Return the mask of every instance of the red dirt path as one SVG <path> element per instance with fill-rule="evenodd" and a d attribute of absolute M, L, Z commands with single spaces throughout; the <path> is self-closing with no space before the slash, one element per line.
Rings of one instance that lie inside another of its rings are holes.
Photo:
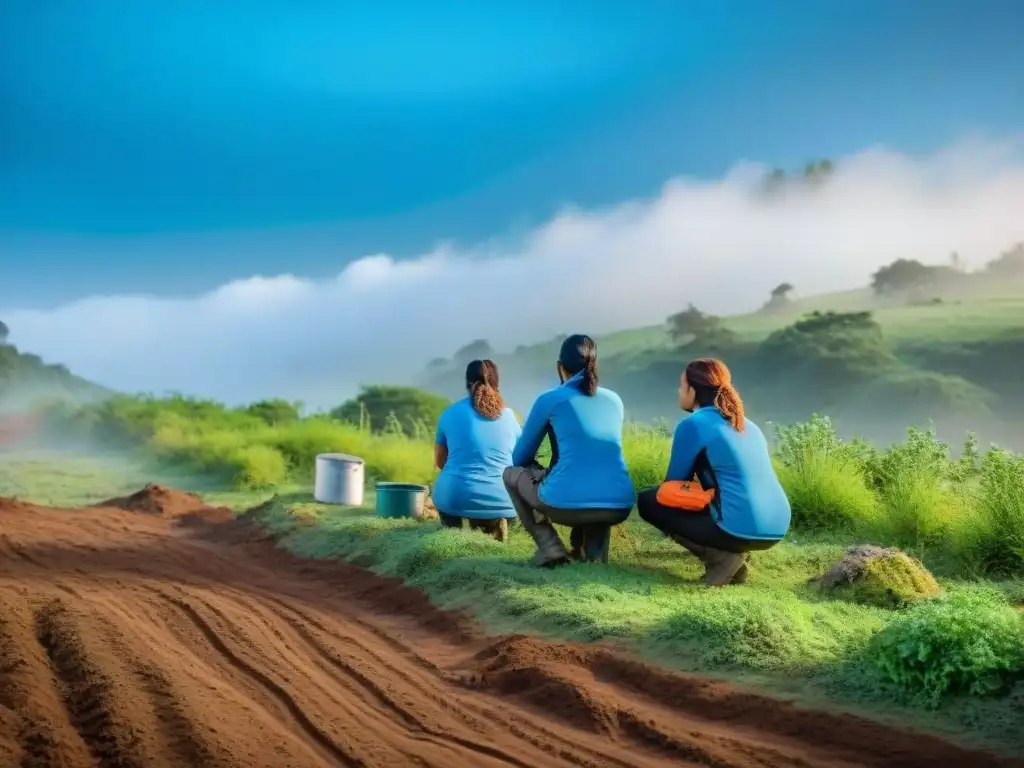
<path fill-rule="evenodd" d="M 138 495 L 84 510 L 58 510 L 0 498 L 0 766 L 238 767 L 397 766 L 475 767 L 616 766 L 1010 766 L 993 757 L 856 718 L 803 710 L 715 683 L 663 672 L 599 648 L 551 643 L 527 637 L 483 638 L 468 619 L 433 608 L 422 594 L 347 564 L 305 562 L 283 554 L 251 522 L 225 520 L 225 513 L 181 492 L 151 487 Z"/>

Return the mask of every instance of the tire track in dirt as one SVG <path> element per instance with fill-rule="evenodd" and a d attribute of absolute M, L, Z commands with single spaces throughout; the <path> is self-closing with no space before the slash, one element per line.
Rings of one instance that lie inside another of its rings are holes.
<path fill-rule="evenodd" d="M 214 649 L 224 657 L 230 665 L 254 681 L 276 699 L 292 718 L 299 728 L 328 755 L 347 768 L 361 768 L 365 765 L 363 761 L 338 745 L 312 721 L 286 690 L 264 673 L 244 660 L 231 649 L 212 625 L 206 621 L 192 605 L 184 600 L 174 600 L 175 604 L 193 623 Z"/>
<path fill-rule="evenodd" d="M 310 629 L 308 619 L 304 621 L 279 609 L 272 612 L 281 620 L 291 627 L 313 653 L 346 678 L 351 680 L 371 697 L 384 709 L 392 713 L 409 727 L 433 739 L 446 740 L 457 746 L 520 768 L 532 768 L 532 764 L 521 760 L 508 752 L 479 742 L 431 727 L 424 718 L 415 714 L 406 706 L 396 701 L 395 693 L 374 681 L 367 672 L 360 671 L 355 664 L 335 652 Z"/>
<path fill-rule="evenodd" d="M 146 753 L 134 736 L 130 714 L 116 711 L 123 708 L 110 678 L 92 660 L 79 624 L 59 598 L 44 604 L 35 614 L 36 639 L 46 654 L 57 679 L 58 691 L 69 721 L 102 768 L 140 768 L 153 762 L 154 756 Z"/>
<path fill-rule="evenodd" d="M 600 647 L 552 643 L 529 637 L 483 638 L 466 618 L 433 608 L 422 594 L 347 564 L 299 561 L 279 551 L 247 520 L 226 522 L 222 509 L 205 516 L 201 501 L 167 488 L 118 501 L 118 509 L 56 510 L 0 501 L 0 766 L 62 767 L 257 768 L 334 766 L 454 768 L 490 766 L 608 768 L 643 768 L 666 765 L 735 768 L 968 765 L 979 768 L 1024 765 L 858 718 L 805 710 L 706 680 L 667 673 Z"/>

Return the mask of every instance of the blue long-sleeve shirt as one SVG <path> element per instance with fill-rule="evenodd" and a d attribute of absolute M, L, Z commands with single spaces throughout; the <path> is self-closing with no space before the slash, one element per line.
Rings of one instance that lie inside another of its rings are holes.
<path fill-rule="evenodd" d="M 712 504 L 712 515 L 721 529 L 735 537 L 747 539 L 772 540 L 782 538 L 788 530 L 791 520 L 790 503 L 775 473 L 764 435 L 756 425 L 746 419 L 743 433 L 734 429 L 717 408 L 708 406 L 697 410 L 678 424 L 675 430 L 666 480 L 691 480 L 695 473 L 704 487 L 718 489 Z"/>
<path fill-rule="evenodd" d="M 635 490 L 622 453 L 623 403 L 615 392 L 599 387 L 593 396 L 588 396 L 579 390 L 580 375 L 540 395 L 531 409 L 512 454 L 512 465 L 524 467 L 533 463 L 545 435 L 550 435 L 552 447 L 552 466 L 539 488 L 540 500 L 552 507 L 566 509 L 629 509 L 635 504 Z"/>
<path fill-rule="evenodd" d="M 511 464 L 511 452 L 521 432 L 519 425 L 511 409 L 505 408 L 499 418 L 492 420 L 477 414 L 468 396 L 452 404 L 442 413 L 437 426 L 435 443 L 448 449 L 447 460 L 434 485 L 433 500 L 438 510 L 453 515 L 476 519 L 494 519 L 502 517 L 514 517 L 516 513 L 502 479 L 503 470 Z"/>

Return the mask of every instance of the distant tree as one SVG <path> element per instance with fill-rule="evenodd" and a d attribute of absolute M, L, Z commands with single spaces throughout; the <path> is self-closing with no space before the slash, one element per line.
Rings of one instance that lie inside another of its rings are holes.
<path fill-rule="evenodd" d="M 6 344 L 9 337 L 9 327 L 2 321 L 0 321 L 0 344 Z"/>
<path fill-rule="evenodd" d="M 296 421 L 300 418 L 301 403 L 288 401 L 276 398 L 259 401 L 251 404 L 244 409 L 246 413 L 259 418 L 271 425 L 280 424 Z"/>
<path fill-rule="evenodd" d="M 805 167 L 803 172 L 804 180 L 812 182 L 819 182 L 827 180 L 834 173 L 834 167 L 831 161 L 827 159 L 809 162 Z"/>
<path fill-rule="evenodd" d="M 813 312 L 787 327 L 772 333 L 761 345 L 761 352 L 773 366 L 780 370 L 801 370 L 819 381 L 844 387 L 844 380 L 873 375 L 894 363 L 896 359 L 886 342 L 880 326 L 869 312 L 842 313 L 828 312 Z"/>
<path fill-rule="evenodd" d="M 773 311 L 778 310 L 786 306 L 790 303 L 790 295 L 795 288 L 791 283 L 783 282 L 773 288 L 768 299 L 763 308 L 764 311 Z"/>
<path fill-rule="evenodd" d="M 959 273 L 962 273 L 966 271 L 965 265 L 961 256 L 957 251 L 953 251 L 949 257 L 949 268 Z"/>
<path fill-rule="evenodd" d="M 401 386 L 368 386 L 363 388 L 359 395 L 331 411 L 330 415 L 339 420 L 355 424 L 368 423 L 369 428 L 376 432 L 385 430 L 389 422 L 397 422 L 405 434 L 416 435 L 434 429 L 441 414 L 450 403 L 449 399 L 418 388 Z"/>
<path fill-rule="evenodd" d="M 1002 278 L 1015 278 L 1024 275 L 1024 243 L 1018 243 L 987 264 L 984 271 L 990 276 Z"/>
<path fill-rule="evenodd" d="M 478 339 L 473 341 L 456 351 L 452 359 L 457 363 L 467 364 L 473 360 L 478 359 L 486 359 L 491 358 L 496 354 L 488 341 L 484 339 Z"/>
<path fill-rule="evenodd" d="M 720 318 L 702 312 L 691 303 L 686 309 L 667 318 L 668 333 L 675 347 L 682 348 L 697 344 L 710 348 L 725 348 L 736 343 L 735 334 L 724 325 Z"/>
<path fill-rule="evenodd" d="M 871 287 L 876 294 L 881 295 L 920 288 L 935 283 L 937 276 L 937 268 L 925 265 L 916 260 L 900 259 L 878 269 L 872 276 Z"/>

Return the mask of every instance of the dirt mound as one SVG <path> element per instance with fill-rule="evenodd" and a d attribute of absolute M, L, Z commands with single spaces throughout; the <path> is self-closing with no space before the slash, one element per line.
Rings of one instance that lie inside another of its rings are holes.
<path fill-rule="evenodd" d="M 274 547 L 249 517 L 182 532 L 172 524 L 196 510 L 194 496 L 149 491 L 107 507 L 68 511 L 5 503 L 0 551 L 0 765 L 255 768 L 290 766 L 554 767 L 755 766 L 1021 766 L 924 736 L 848 716 L 806 711 L 709 681 L 669 673 L 598 647 L 549 642 L 525 636 L 481 641 L 460 615 L 438 610 L 419 592 L 344 563 L 299 561 Z"/>
<path fill-rule="evenodd" d="M 0 514 L 22 514 L 31 513 L 41 508 L 36 505 L 22 501 L 16 498 L 8 497 L 0 497 Z"/>
<path fill-rule="evenodd" d="M 109 499 L 93 506 L 107 508 L 113 508 L 176 520 L 183 525 L 195 525 L 205 523 L 221 523 L 233 520 L 234 514 L 228 507 L 215 507 L 209 505 L 197 495 L 155 484 L 149 484 L 142 489 L 128 496 Z"/>
<path fill-rule="evenodd" d="M 900 550 L 869 545 L 858 545 L 847 548 L 842 559 L 825 574 L 810 581 L 837 596 L 859 603 L 888 608 L 902 608 L 940 594 L 941 590 L 933 575 L 918 561 Z"/>

